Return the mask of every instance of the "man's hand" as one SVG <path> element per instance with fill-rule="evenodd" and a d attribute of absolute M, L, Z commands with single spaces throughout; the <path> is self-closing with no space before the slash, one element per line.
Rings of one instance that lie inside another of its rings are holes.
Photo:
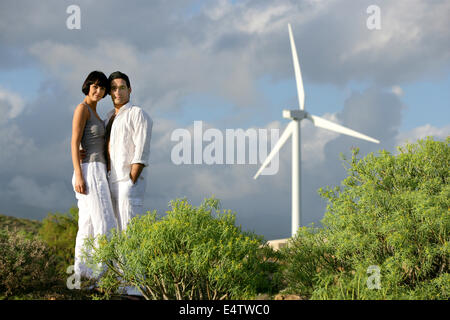
<path fill-rule="evenodd" d="M 85 159 L 87 154 L 86 150 L 82 149 L 79 150 L 80 159 L 80 163 Z"/>
<path fill-rule="evenodd" d="M 145 166 L 144 165 L 139 163 L 134 163 L 136 164 L 132 164 L 131 168 L 130 177 L 131 181 L 132 179 L 133 184 L 135 184 L 139 177 L 142 171 Z"/>

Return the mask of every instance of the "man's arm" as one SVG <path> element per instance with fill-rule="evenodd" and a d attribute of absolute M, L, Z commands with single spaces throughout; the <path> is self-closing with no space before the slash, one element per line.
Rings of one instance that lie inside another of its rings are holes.
<path fill-rule="evenodd" d="M 144 167 L 148 165 L 149 154 L 150 150 L 150 144 L 153 122 L 149 116 L 141 109 L 138 109 L 135 115 L 134 120 L 134 131 L 132 137 L 133 141 L 135 145 L 135 153 L 132 162 L 130 177 L 135 184 L 140 175 Z"/>
<path fill-rule="evenodd" d="M 140 175 L 142 171 L 145 166 L 143 164 L 139 163 L 133 163 L 131 167 L 130 177 L 134 185 L 136 182 Z"/>

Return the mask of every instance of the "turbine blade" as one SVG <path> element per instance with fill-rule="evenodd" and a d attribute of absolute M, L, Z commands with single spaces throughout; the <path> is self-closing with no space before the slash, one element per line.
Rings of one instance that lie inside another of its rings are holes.
<path fill-rule="evenodd" d="M 288 24 L 289 35 L 293 61 L 295 73 L 296 83 L 300 110 L 304 110 L 305 95 L 304 90 L 302 78 L 301 71 L 296 48 L 294 40 L 292 31 L 291 26 L 292 25 Z"/>
<path fill-rule="evenodd" d="M 280 149 L 285 143 L 291 135 L 293 131 L 293 127 L 294 125 L 293 121 L 291 121 L 286 128 L 274 147 L 269 154 L 257 172 L 254 177 L 255 180 L 270 162 L 272 159 Z"/>
<path fill-rule="evenodd" d="M 353 130 L 345 127 L 324 119 L 320 117 L 307 114 L 307 118 L 311 120 L 315 126 L 320 127 L 326 129 L 358 138 L 372 142 L 377 143 L 381 142 L 368 136 Z"/>

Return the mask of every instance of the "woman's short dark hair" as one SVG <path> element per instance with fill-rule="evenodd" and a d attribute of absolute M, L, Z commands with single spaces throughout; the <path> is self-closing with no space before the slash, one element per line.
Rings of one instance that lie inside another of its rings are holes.
<path fill-rule="evenodd" d="M 106 96 L 110 90 L 109 91 L 110 86 L 109 85 L 110 81 L 109 81 L 104 73 L 100 71 L 92 71 L 87 77 L 82 86 L 82 92 L 86 95 L 88 95 L 90 90 L 90 85 L 95 84 L 96 84 L 101 87 L 105 87 L 105 92 L 104 96 Z"/>
<path fill-rule="evenodd" d="M 126 83 L 128 88 L 131 88 L 130 81 L 127 75 L 119 71 L 117 71 L 112 73 L 111 73 L 108 79 L 109 80 L 109 84 L 111 84 L 111 81 L 117 79 L 123 79 Z M 109 93 L 109 90 L 108 91 Z"/>

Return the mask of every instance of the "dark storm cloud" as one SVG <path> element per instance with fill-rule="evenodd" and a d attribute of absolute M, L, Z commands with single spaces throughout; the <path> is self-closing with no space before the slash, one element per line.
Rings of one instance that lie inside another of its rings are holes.
<path fill-rule="evenodd" d="M 78 3 L 81 10 L 81 30 L 70 30 L 66 29 L 67 8 L 73 2 L 52 0 L 44 3 L 35 1 L 2 1 L 0 8 L 0 42 L 19 51 L 43 41 L 48 41 L 64 45 L 75 44 L 81 48 L 97 46 L 100 40 L 130 44 L 133 49 L 146 55 L 156 50 L 179 51 L 185 46 L 210 51 L 212 55 L 217 55 L 219 51 L 251 51 L 255 59 L 249 66 L 255 75 L 285 73 L 292 71 L 281 53 L 286 52 L 285 56 L 289 57 L 286 25 L 289 21 L 293 27 L 305 77 L 314 81 L 341 84 L 353 79 L 372 80 L 389 85 L 406 80 L 410 81 L 422 75 L 438 71 L 443 63 L 448 63 L 450 59 L 449 21 L 446 12 L 450 11 L 450 3 L 446 1 L 380 1 L 376 4 L 381 8 L 381 30 L 368 30 L 366 23 L 369 16 L 366 11 L 373 1 L 243 1 L 234 5 L 225 1 L 212 2 L 204 5 L 201 11 L 191 15 L 187 13 L 201 1 L 129 1 L 113 1 L 103 2 L 82 1 Z M 4 54 L 6 59 L 13 61 L 27 54 L 20 51 L 18 55 Z M 223 62 L 219 54 L 217 63 Z M 205 54 L 210 60 L 214 57 Z"/>

